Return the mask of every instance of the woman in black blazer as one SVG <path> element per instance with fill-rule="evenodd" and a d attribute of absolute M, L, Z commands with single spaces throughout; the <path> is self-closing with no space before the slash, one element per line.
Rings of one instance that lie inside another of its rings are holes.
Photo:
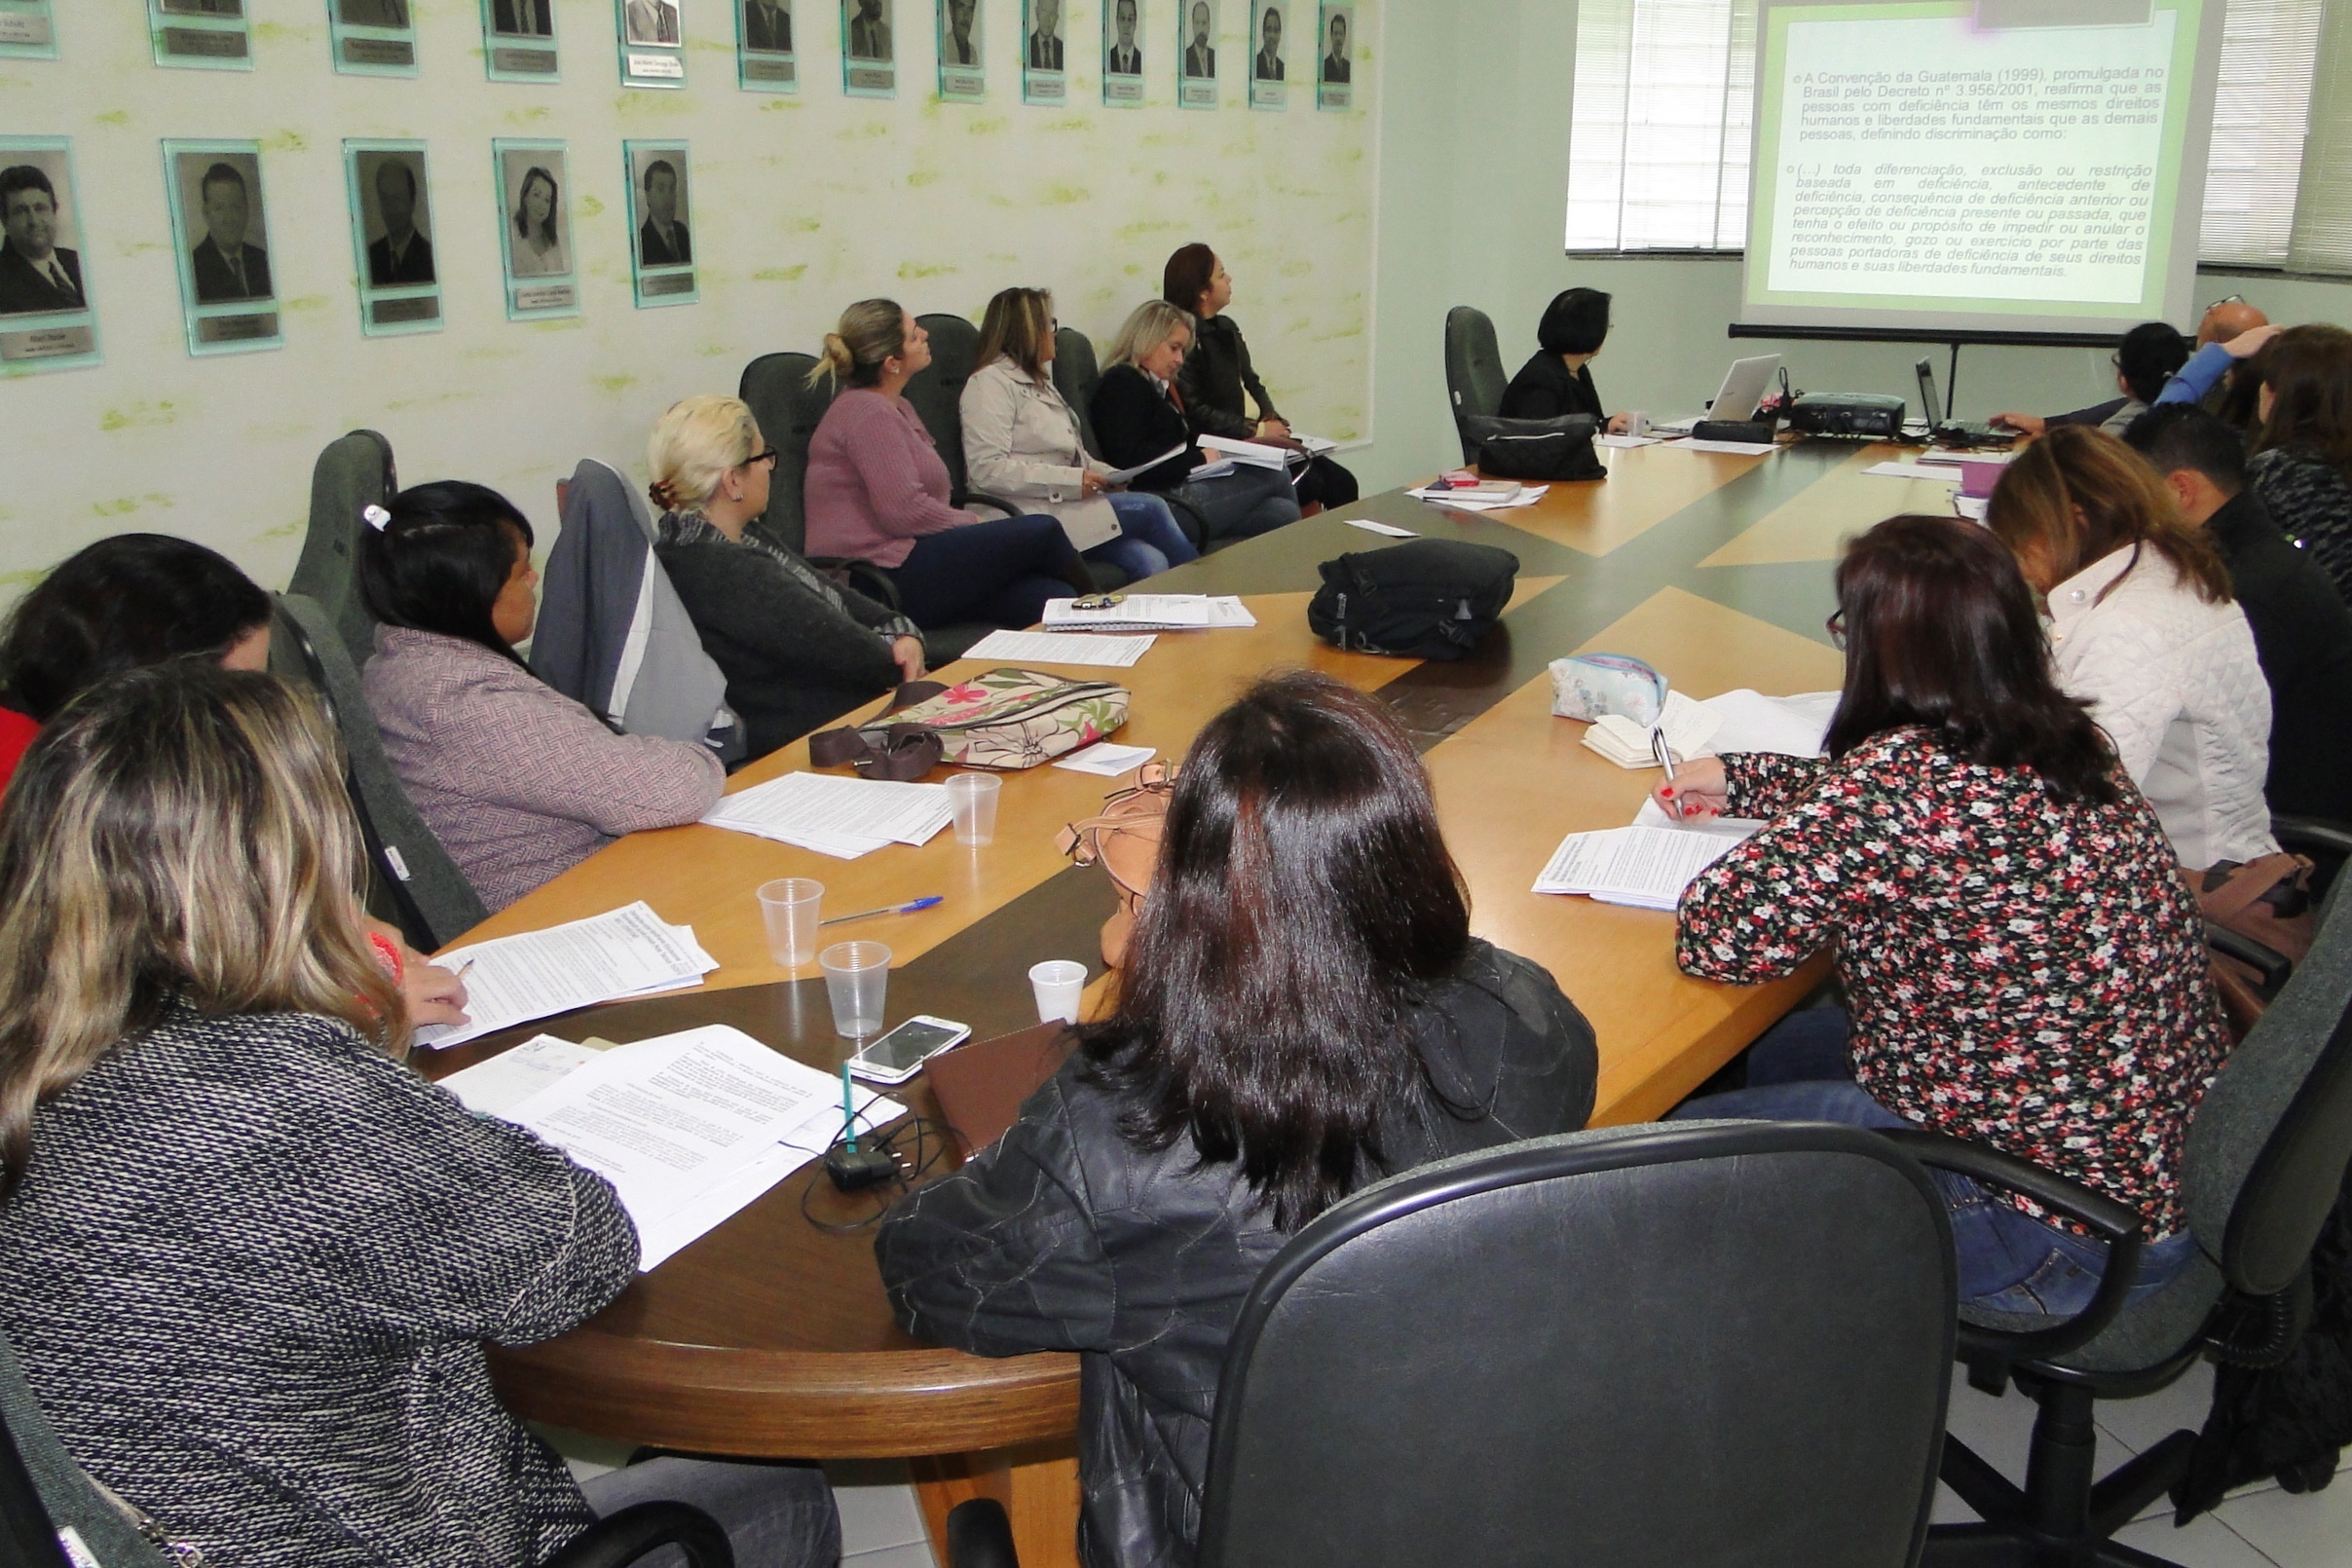
<path fill-rule="evenodd" d="M 1136 467 L 1180 446 L 1183 451 L 1130 480 L 1133 489 L 1167 495 L 1200 516 L 1211 541 L 1251 537 L 1297 520 L 1302 515 L 1298 498 L 1288 475 L 1244 464 L 1217 477 L 1196 480 L 1187 477 L 1204 459 L 1195 442 L 1204 428 L 1190 412 L 1175 381 L 1193 340 L 1192 317 L 1162 300 L 1139 305 L 1122 327 L 1090 409 L 1102 458 L 1121 469 Z"/>
<path fill-rule="evenodd" d="M 1539 326 L 1540 351 L 1523 365 L 1507 389 L 1498 413 L 1504 418 L 1545 420 L 1580 414 L 1590 415 L 1611 432 L 1623 432 L 1629 423 L 1624 413 L 1612 418 L 1605 414 L 1587 364 L 1599 352 L 1609 330 L 1610 294 L 1587 288 L 1572 288 L 1557 295 L 1549 304 Z"/>

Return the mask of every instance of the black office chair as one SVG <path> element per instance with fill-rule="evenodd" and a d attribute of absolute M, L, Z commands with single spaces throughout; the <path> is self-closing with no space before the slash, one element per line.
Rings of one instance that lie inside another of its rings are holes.
<path fill-rule="evenodd" d="M 1088 453 L 1101 461 L 1101 453 L 1091 416 L 1091 403 L 1102 378 L 1097 355 L 1091 340 L 1075 328 L 1062 327 L 1056 333 L 1056 356 L 1051 370 L 1056 386 L 1078 419 L 1083 445 Z M 1205 551 L 1209 548 L 1206 522 L 1196 510 L 1175 496 L 1165 496 L 1179 527 L 1196 549 Z"/>
<path fill-rule="evenodd" d="M 1952 1250 L 1944 1201 L 1919 1164 L 1868 1132 L 1819 1125 L 1694 1122 L 1569 1134 L 1444 1162 L 1370 1186 L 1302 1229 L 1267 1268 L 1246 1302 L 1221 1369 L 1199 1545 L 1199 1568 L 1592 1562 L 1616 1568 L 1900 1568 L 1914 1560 L 1930 1516 L 1955 1325 Z M 959 1532 L 977 1555 L 998 1545 L 974 1508 Z"/>
<path fill-rule="evenodd" d="M 365 504 L 388 504 L 399 488 L 392 452 L 386 437 L 372 430 L 359 429 L 327 444 L 315 465 L 309 525 L 288 590 L 322 606 L 354 665 L 363 664 L 372 652 L 374 620 L 358 589 L 356 557 Z"/>
<path fill-rule="evenodd" d="M 1021 515 L 1028 509 L 1008 500 L 969 488 L 960 416 L 960 397 L 966 383 L 978 367 L 979 329 L 962 317 L 932 313 L 916 318 L 928 334 L 932 362 L 909 380 L 904 394 L 923 421 L 950 473 L 953 503 L 961 507 L 985 506 L 1009 516 Z"/>
<path fill-rule="evenodd" d="M 24 1382 L 11 1344 L 0 1335 L 0 1560 L 19 1568 L 74 1568 L 60 1544 L 60 1531 L 69 1529 L 102 1568 L 172 1568 L 173 1559 L 149 1542 L 100 1491 L 65 1449 Z M 723 1530 L 705 1513 L 685 1504 L 662 1502 L 636 1506 L 599 1521 L 548 1560 L 545 1568 L 626 1568 L 663 1547 L 677 1547 L 691 1568 L 733 1568 L 732 1549 Z"/>
<path fill-rule="evenodd" d="M 1492 320 L 1475 307 L 1457 306 L 1447 313 L 1444 337 L 1444 366 L 1449 397 L 1466 465 L 1475 465 L 1479 448 L 1463 423 L 1466 417 L 1497 417 L 1509 382 Z"/>
<path fill-rule="evenodd" d="M 2013 1378 L 2039 1405 L 2025 1487 L 2016 1486 L 1955 1438 L 1946 1441 L 1941 1475 L 1982 1522 L 1937 1527 L 1923 1561 L 1948 1568 L 2066 1562 L 2131 1568 L 2169 1568 L 2163 1559 L 2108 1539 L 2184 1474 L 2195 1435 L 2178 1431 L 2106 1477 L 2093 1480 L 2096 1400 L 2145 1396 L 2173 1382 L 2203 1357 L 2246 1366 L 2274 1365 L 2295 1349 L 2310 1307 L 2309 1256 L 2322 1225 L 2338 1199 L 2352 1151 L 2352 898 L 2330 903 L 2311 952 L 2221 1068 L 2192 1116 L 2182 1174 L 2187 1215 L 2200 1254 L 2172 1286 L 2140 1306 L 2122 1307 L 2138 1259 L 2111 1255 L 2097 1297 L 2079 1317 L 2066 1321 L 1963 1312 L 1960 1355 L 1976 1386 L 1997 1395 Z M 1967 1170 L 1949 1140 L 1924 1133 L 1889 1135 L 1926 1162 Z M 2033 1192 L 2046 1206 L 2080 1214 L 2085 1190 L 2048 1176 L 2058 1190 Z"/>
<path fill-rule="evenodd" d="M 291 593 L 277 597 L 271 662 L 280 675 L 309 685 L 340 732 L 346 756 L 347 787 L 366 843 L 371 873 L 370 908 L 400 928 L 411 946 L 430 953 L 489 917 L 485 904 L 416 809 L 386 755 L 358 675 L 323 608 L 305 596 Z"/>

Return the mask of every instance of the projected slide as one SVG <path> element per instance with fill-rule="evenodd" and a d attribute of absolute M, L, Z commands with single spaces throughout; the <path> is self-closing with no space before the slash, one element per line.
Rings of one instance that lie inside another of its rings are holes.
<path fill-rule="evenodd" d="M 1763 31 L 1744 318 L 1766 324 L 1963 326 L 1981 330 L 2105 331 L 2185 312 L 2192 280 L 2208 114 L 2200 113 L 2199 50 L 2207 7 L 2218 13 L 2221 0 L 2140 0 L 2135 20 L 2084 25 L 1998 25 L 1998 1 L 1911 4 L 1797 3 L 1770 6 Z M 2005 10 L 2030 16 L 2133 13 L 2131 6 L 2013 3 Z"/>

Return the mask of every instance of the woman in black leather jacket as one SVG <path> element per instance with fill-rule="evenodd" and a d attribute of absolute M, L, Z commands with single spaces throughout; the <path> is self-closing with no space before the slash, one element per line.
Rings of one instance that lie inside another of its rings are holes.
<path fill-rule="evenodd" d="M 1171 799 L 1158 877 L 1136 924 L 1119 1012 L 1080 1030 L 1081 1046 L 996 1145 L 904 1202 L 884 1223 L 877 1247 L 893 1304 L 911 1333 L 988 1356 L 1057 1350 L 1082 1353 L 1080 1550 L 1091 1568 L 1154 1568 L 1193 1561 L 1220 1359 L 1246 1294 L 1292 1232 L 1361 1184 L 1445 1156 L 1583 1127 L 1593 1103 L 1597 1061 L 1591 1028 L 1543 969 L 1472 937 L 1461 881 L 1439 835 L 1427 776 L 1403 733 L 1377 700 L 1323 675 L 1297 673 L 1263 682 L 1201 731 Z"/>

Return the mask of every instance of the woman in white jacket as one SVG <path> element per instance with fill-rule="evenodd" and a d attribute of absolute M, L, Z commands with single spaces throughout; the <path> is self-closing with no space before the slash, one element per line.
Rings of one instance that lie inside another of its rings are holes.
<path fill-rule="evenodd" d="M 1076 416 L 1056 389 L 1048 369 L 1056 354 L 1052 297 L 1044 290 L 1012 287 L 993 296 L 985 315 L 977 369 L 961 392 L 960 410 L 968 483 L 973 488 L 1059 517 L 1086 560 L 1113 566 L 1138 580 L 1197 558 L 1198 551 L 1178 526 L 1167 501 L 1156 495 L 1113 489 L 1104 477 L 1115 470 L 1085 452 Z"/>
<path fill-rule="evenodd" d="M 2276 852 L 2263 795 L 2271 716 L 2269 693 L 2244 612 L 2234 603 L 2227 570 L 2211 540 L 2184 520 L 2153 469 L 2114 436 L 2087 427 L 2057 427 L 2018 455 L 1996 487 L 1988 526 L 2015 552 L 2027 580 L 2046 599 L 2054 663 L 2063 688 L 2090 704 L 2133 780 L 2154 807 L 2184 865 L 2193 871 L 2246 863 Z"/>

